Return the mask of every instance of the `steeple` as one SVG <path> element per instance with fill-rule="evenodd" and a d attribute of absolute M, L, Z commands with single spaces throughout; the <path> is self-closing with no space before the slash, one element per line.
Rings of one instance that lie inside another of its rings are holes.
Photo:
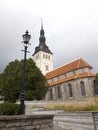
<path fill-rule="evenodd" d="M 41 29 L 43 29 L 43 19 L 41 17 Z"/>
<path fill-rule="evenodd" d="M 39 40 L 39 45 L 35 47 L 35 50 L 33 54 L 33 60 L 35 61 L 36 65 L 41 71 L 44 75 L 49 72 L 53 70 L 53 54 L 50 50 L 46 44 L 45 31 L 44 33 L 42 18 L 41 20 L 41 26 Z"/>
<path fill-rule="evenodd" d="M 45 42 L 46 40 L 45 35 L 44 37 L 44 32 L 42 18 L 41 21 L 41 27 L 39 40 L 39 46 L 46 46 Z"/>
<path fill-rule="evenodd" d="M 46 44 L 46 39 L 44 35 L 45 33 L 44 32 L 42 18 L 41 21 L 41 27 L 39 41 L 39 46 L 36 47 L 35 50 L 34 54 L 32 55 L 34 55 L 40 51 L 41 51 L 52 54 L 52 53 Z"/>

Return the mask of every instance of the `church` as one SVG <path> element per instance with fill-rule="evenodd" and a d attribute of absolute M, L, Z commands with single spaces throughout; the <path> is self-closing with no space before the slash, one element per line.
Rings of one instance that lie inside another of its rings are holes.
<path fill-rule="evenodd" d="M 46 77 L 47 81 L 49 85 L 49 89 L 46 95 L 45 99 L 48 100 L 58 101 L 59 100 L 63 101 L 70 100 L 81 100 L 85 98 L 88 98 L 97 96 L 98 94 L 97 86 L 95 78 L 96 76 L 97 75 L 93 73 L 92 66 L 87 63 L 84 59 L 80 58 L 62 66 L 56 69 L 53 69 L 53 54 L 49 48 L 46 44 L 46 40 L 44 31 L 43 26 L 43 24 L 41 24 L 41 27 L 39 40 L 39 44 L 38 47 L 37 45 L 33 54 L 33 60 L 35 61 L 36 65 Z"/>

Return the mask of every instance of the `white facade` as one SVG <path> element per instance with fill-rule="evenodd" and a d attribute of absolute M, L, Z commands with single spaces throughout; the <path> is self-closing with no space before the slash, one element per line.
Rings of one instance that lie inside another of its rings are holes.
<path fill-rule="evenodd" d="M 34 55 L 33 56 L 33 60 L 35 61 L 36 65 L 41 71 L 44 75 L 47 75 L 45 74 L 53 70 L 53 54 L 48 53 L 46 52 L 40 51 Z"/>

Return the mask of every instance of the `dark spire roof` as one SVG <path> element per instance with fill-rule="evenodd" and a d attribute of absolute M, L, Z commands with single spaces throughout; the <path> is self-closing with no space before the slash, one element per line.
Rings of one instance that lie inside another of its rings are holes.
<path fill-rule="evenodd" d="M 40 51 L 46 52 L 52 54 L 52 53 L 48 47 L 45 42 L 46 42 L 46 39 L 44 35 L 44 32 L 42 20 L 41 21 L 41 27 L 39 41 L 39 46 L 36 46 L 35 51 L 33 55 L 34 55 Z"/>

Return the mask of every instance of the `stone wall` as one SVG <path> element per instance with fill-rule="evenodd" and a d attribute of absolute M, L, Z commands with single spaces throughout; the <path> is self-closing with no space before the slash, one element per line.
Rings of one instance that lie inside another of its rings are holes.
<path fill-rule="evenodd" d="M 69 112 L 71 113 L 65 113 L 59 114 L 54 117 L 54 125 L 58 126 L 64 129 L 65 130 L 98 130 L 98 112 L 77 112 L 73 113 Z"/>
<path fill-rule="evenodd" d="M 0 130 L 53 130 L 53 115 L 38 115 L 34 116 L 33 114 L 33 116 L 27 115 L 21 115 L 17 116 L 0 116 Z"/>
<path fill-rule="evenodd" d="M 94 112 L 92 113 L 93 117 L 93 118 L 95 130 L 98 130 L 98 112 Z"/>
<path fill-rule="evenodd" d="M 93 77 L 84 77 L 86 78 L 81 78 L 68 81 L 68 82 L 66 81 L 62 83 L 55 85 L 51 87 L 49 87 L 49 90 L 47 94 L 46 93 L 46 98 L 44 99 L 48 100 L 52 100 L 57 101 L 59 100 L 64 101 L 72 100 L 75 101 L 79 100 L 80 101 L 84 99 L 85 97 L 85 99 L 93 97 L 95 97 L 94 90 L 95 92 L 94 87 L 93 81 L 96 79 Z M 85 84 L 85 95 L 82 95 L 82 93 L 80 85 L 81 81 Z M 72 87 L 72 95 L 70 98 L 69 85 L 70 83 Z M 58 97 L 58 85 L 60 88 L 59 93 L 60 91 L 60 97 Z"/>

